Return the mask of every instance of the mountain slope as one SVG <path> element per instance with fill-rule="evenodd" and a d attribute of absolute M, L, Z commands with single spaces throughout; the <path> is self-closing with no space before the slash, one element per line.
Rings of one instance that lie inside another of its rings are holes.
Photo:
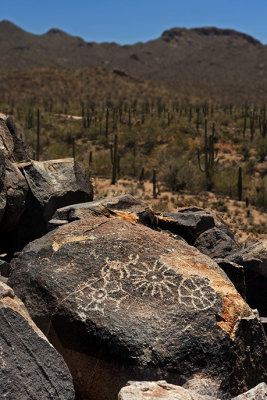
<path fill-rule="evenodd" d="M 198 95 L 203 93 L 204 97 L 216 97 L 222 99 L 231 99 L 231 91 L 238 91 L 237 100 L 264 101 L 267 84 L 267 48 L 251 36 L 228 29 L 210 28 L 212 27 L 190 29 L 176 28 L 165 31 L 160 38 L 148 42 L 122 46 L 115 43 L 88 43 L 78 37 L 74 37 L 57 29 L 53 29 L 42 35 L 34 35 L 26 32 L 7 21 L 1 21 L 0 26 L 0 51 L 1 57 L 0 74 L 13 70 L 33 68 L 82 68 L 90 66 L 99 66 L 108 70 L 121 69 L 133 74 L 160 81 L 164 81 L 166 85 L 179 91 L 187 85 Z"/>

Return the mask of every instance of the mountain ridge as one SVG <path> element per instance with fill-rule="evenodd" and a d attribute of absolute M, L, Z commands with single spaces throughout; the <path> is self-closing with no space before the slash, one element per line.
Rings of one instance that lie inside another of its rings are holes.
<path fill-rule="evenodd" d="M 132 45 L 122 45 L 112 42 L 99 43 L 86 41 L 79 37 L 71 35 L 57 28 L 52 28 L 42 35 L 35 35 L 27 32 L 8 21 L 1 21 L 0 26 L 0 51 L 1 57 L 0 74 L 16 70 L 25 70 L 43 68 L 72 69 L 92 67 L 100 67 L 109 71 L 118 70 L 147 79 L 158 81 L 171 88 L 179 91 L 181 87 L 181 82 L 188 82 L 189 86 L 207 88 L 206 92 L 201 91 L 207 98 L 219 88 L 218 99 L 229 98 L 229 91 L 236 92 L 234 97 L 239 101 L 248 101 L 252 98 L 264 102 L 267 89 L 267 46 L 251 36 L 231 29 L 225 29 L 213 27 L 191 28 L 174 28 L 164 31 L 160 37 L 146 42 L 139 42 Z"/>

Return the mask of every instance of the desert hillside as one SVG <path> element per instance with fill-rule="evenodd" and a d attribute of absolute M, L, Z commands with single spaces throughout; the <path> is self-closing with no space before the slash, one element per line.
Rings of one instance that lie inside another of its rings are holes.
<path fill-rule="evenodd" d="M 24 31 L 10 22 L 3 20 L 0 24 L 0 48 L 1 60 L 0 73 L 6 73 L 12 70 L 18 70 L 48 68 L 73 69 L 91 67 L 100 67 L 110 71 L 116 70 L 163 82 L 165 86 L 172 90 L 181 100 L 210 99 L 222 102 L 251 102 L 262 104 L 265 100 L 265 94 L 267 87 L 267 47 L 249 35 L 227 29 L 221 29 L 212 27 L 191 29 L 175 28 L 165 31 L 160 37 L 145 43 L 137 43 L 133 45 L 121 45 L 114 43 L 103 43 L 85 42 L 82 38 L 74 37 L 57 29 L 52 29 L 42 35 L 35 35 Z"/>

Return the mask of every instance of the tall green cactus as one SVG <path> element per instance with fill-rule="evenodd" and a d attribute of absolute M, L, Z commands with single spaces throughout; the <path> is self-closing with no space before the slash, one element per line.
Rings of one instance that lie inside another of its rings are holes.
<path fill-rule="evenodd" d="M 106 145 L 108 144 L 108 140 L 109 126 L 109 109 L 107 106 L 106 110 L 106 114 L 105 129 L 105 137 Z"/>
<path fill-rule="evenodd" d="M 212 185 L 212 181 L 211 181 L 214 170 L 218 162 L 218 158 L 216 161 L 218 151 L 214 148 L 215 134 L 215 124 L 213 123 L 212 127 L 212 131 L 211 135 L 208 136 L 207 131 L 207 127 L 208 123 L 206 118 L 205 120 L 204 143 L 204 165 L 202 165 L 200 152 L 198 149 L 198 162 L 200 171 L 205 173 L 207 181 L 208 187 L 208 189 L 210 189 Z"/>
<path fill-rule="evenodd" d="M 156 171 L 154 168 L 153 173 L 152 181 L 153 185 L 153 197 L 156 198 L 157 198 L 157 192 L 156 188 L 157 180 L 156 175 Z"/>
<path fill-rule="evenodd" d="M 111 154 L 112 172 L 112 179 L 111 184 L 116 184 L 117 179 L 118 163 L 119 162 L 118 157 L 118 137 L 116 133 L 114 136 L 114 146 L 111 145 L 110 150 L 111 150 Z"/>
<path fill-rule="evenodd" d="M 242 168 L 243 167 L 239 166 L 238 173 L 238 200 L 241 201 L 242 199 Z"/>

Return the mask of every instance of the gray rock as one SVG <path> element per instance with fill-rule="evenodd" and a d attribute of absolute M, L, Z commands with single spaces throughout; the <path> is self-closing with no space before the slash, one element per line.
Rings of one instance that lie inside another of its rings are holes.
<path fill-rule="evenodd" d="M 165 381 L 149 382 L 133 382 L 129 381 L 127 386 L 121 389 L 118 396 L 118 400 L 149 400 L 147 399 L 155 400 L 153 399 L 162 400 L 218 400 L 214 397 L 200 395 L 192 391 L 176 385 L 170 384 Z"/>
<path fill-rule="evenodd" d="M 267 298 L 266 294 L 267 282 L 267 240 L 262 240 L 235 253 L 229 256 L 229 260 L 243 266 L 245 272 L 246 294 L 247 301 L 252 308 L 257 308 L 261 316 L 267 316 Z"/>
<path fill-rule="evenodd" d="M 11 159 L 14 151 L 14 143 L 12 135 L 6 125 L 5 120 L 4 122 L 1 118 L 0 121 L 0 151 L 4 154 L 5 158 L 10 159 Z"/>
<path fill-rule="evenodd" d="M 204 212 L 198 213 L 189 211 L 187 212 L 167 213 L 163 213 L 163 216 L 158 215 L 158 227 L 164 230 L 168 230 L 184 238 L 188 243 L 192 245 L 201 233 L 215 226 L 215 222 L 213 216 L 209 215 Z"/>
<path fill-rule="evenodd" d="M 229 255 L 235 251 L 237 251 L 239 247 L 235 241 L 223 231 L 216 227 L 207 230 L 198 236 L 197 240 L 195 241 L 194 245 L 198 250 L 212 258 L 225 258 L 229 257 Z"/>
<path fill-rule="evenodd" d="M 16 162 L 28 161 L 31 159 L 30 158 L 27 152 L 24 144 L 20 138 L 19 138 L 16 126 L 12 118 L 10 116 L 6 118 L 5 122 L 8 129 L 12 136 L 14 146 L 11 161 Z"/>
<path fill-rule="evenodd" d="M 69 223 L 67 220 L 52 219 L 48 222 L 48 226 L 47 228 L 48 232 L 49 232 L 59 227 Z"/>
<path fill-rule="evenodd" d="M 69 223 L 30 243 L 13 262 L 9 283 L 25 303 L 34 320 L 64 357 L 72 373 L 80 397 L 92 400 L 116 399 L 119 391 L 129 380 L 155 380 L 164 379 L 175 384 L 192 380 L 195 376 L 210 379 L 211 395 L 215 397 L 224 394 L 228 396 L 238 394 L 266 378 L 266 338 L 261 323 L 236 290 L 226 275 L 213 260 L 189 245 L 141 225 L 118 218 L 117 214 L 112 217 L 94 216 Z"/>
<path fill-rule="evenodd" d="M 0 223 L 1 223 L 3 216 L 5 212 L 6 206 L 6 192 L 5 183 L 6 169 L 5 171 L 6 162 L 4 154 L 0 149 Z"/>
<path fill-rule="evenodd" d="M 26 198 L 28 190 L 28 186 L 24 177 L 17 167 L 16 164 L 12 163 L 8 160 L 6 160 L 6 174 L 4 184 L 5 182 L 6 198 L 6 207 L 3 219 L 0 227 L 0 231 L 5 232 L 11 231 L 17 226 L 26 206 Z"/>
<path fill-rule="evenodd" d="M 29 189 L 26 201 L 26 207 L 18 222 L 16 217 L 16 213 L 9 212 L 8 223 L 4 224 L 5 215 L 3 219 L 3 232 L 0 238 L 3 250 L 12 256 L 15 251 L 19 251 L 29 242 L 45 234 L 48 230 L 48 222 L 51 217 L 57 208 L 71 204 L 85 201 L 89 201 L 93 199 L 93 191 L 91 183 L 79 166 L 73 159 L 65 159 L 40 162 L 34 161 L 16 164 L 21 172 L 25 177 Z M 13 209 L 19 210 L 23 207 L 24 201 L 23 193 L 25 192 L 21 184 L 17 183 L 17 188 L 12 189 L 11 196 Z M 10 220 L 13 217 L 12 225 L 13 229 L 6 229 L 11 225 Z M 21 201 L 14 202 L 17 197 Z M 10 177 L 15 179 L 14 175 Z"/>
<path fill-rule="evenodd" d="M 62 357 L 60 356 L 33 322 L 23 304 L 14 294 L 13 290 L 2 282 L 0 282 L 0 324 L 1 328 L 0 343 L 0 366 L 1 370 L 0 379 L 0 398 L 13 400 L 17 399 L 34 400 L 39 399 L 46 400 L 74 400 L 74 390 L 71 377 L 68 369 Z"/>
<path fill-rule="evenodd" d="M 262 382 L 255 387 L 244 393 L 238 396 L 233 398 L 232 400 L 266 400 L 267 398 L 267 387 L 266 383 Z"/>
<path fill-rule="evenodd" d="M 37 201 L 41 208 L 43 216 L 47 223 L 56 210 L 61 207 L 71 204 L 93 200 L 93 189 L 91 183 L 79 166 L 72 158 L 67 159 L 63 159 L 40 162 L 34 161 L 20 165 L 23 171 L 32 194 Z"/>

